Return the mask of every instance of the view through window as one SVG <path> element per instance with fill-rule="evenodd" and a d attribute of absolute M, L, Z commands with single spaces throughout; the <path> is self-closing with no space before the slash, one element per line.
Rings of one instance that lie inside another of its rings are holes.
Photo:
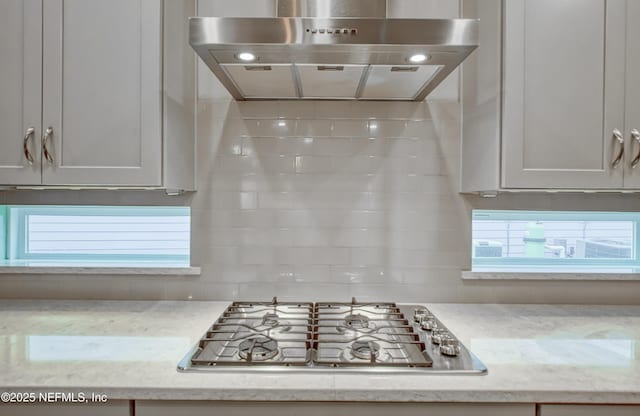
<path fill-rule="evenodd" d="M 89 263 L 93 265 L 104 264 L 110 266 L 115 264 L 149 266 L 177 267 L 190 266 L 190 207 L 78 206 L 0 206 L 0 260 L 5 265 L 39 265 L 45 263 Z"/>
<path fill-rule="evenodd" d="M 473 214 L 472 237 L 472 265 L 474 271 L 563 272 L 636 272 L 640 267 L 637 236 L 637 231 L 640 220 L 640 213 L 543 211 L 496 211 L 474 210 Z"/>

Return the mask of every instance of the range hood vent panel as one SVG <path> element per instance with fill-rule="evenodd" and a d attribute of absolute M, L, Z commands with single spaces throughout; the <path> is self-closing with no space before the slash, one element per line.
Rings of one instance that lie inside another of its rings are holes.
<path fill-rule="evenodd" d="M 477 47 L 478 21 L 468 19 L 405 19 L 330 17 L 325 15 L 381 14 L 383 0 L 280 0 L 278 13 L 294 15 L 318 15 L 323 17 L 233 18 L 199 17 L 190 19 L 190 44 L 236 100 L 279 99 L 328 99 L 421 101 L 461 63 Z M 413 62 L 410 57 L 424 56 L 423 61 Z M 371 6 L 371 13 L 365 12 L 367 5 Z"/>
<path fill-rule="evenodd" d="M 253 66 L 232 64 L 222 66 L 236 87 L 238 88 L 242 95 L 248 99 L 263 99 L 267 98 L 280 99 L 293 99 L 298 97 L 295 84 L 292 78 L 292 65 L 268 65 L 270 69 L 266 70 L 264 65 Z"/>
<path fill-rule="evenodd" d="M 332 98 L 339 99 L 351 98 L 355 96 L 366 66 L 362 65 L 349 65 L 328 67 L 323 65 L 302 64 L 296 66 L 300 75 L 300 79 L 302 94 L 302 98 L 315 99 L 328 99 Z M 340 68 L 342 69 L 332 70 L 327 68 Z"/>
<path fill-rule="evenodd" d="M 376 100 L 386 99 L 403 100 L 413 100 L 418 90 L 419 91 L 433 79 L 442 68 L 442 66 L 424 65 L 419 66 L 375 66 L 371 68 L 366 85 L 363 90 L 362 98 Z"/>

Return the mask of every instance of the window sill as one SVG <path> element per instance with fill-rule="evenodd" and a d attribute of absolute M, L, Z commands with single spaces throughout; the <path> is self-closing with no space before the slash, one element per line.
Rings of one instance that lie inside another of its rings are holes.
<path fill-rule="evenodd" d="M 154 263 L 153 265 L 137 264 L 95 263 L 66 263 L 15 261 L 8 262 L 0 262 L 0 275 L 70 275 L 151 275 L 174 276 L 196 276 L 201 274 L 201 269 L 198 267 L 188 267 L 172 265 L 173 264 L 161 265 Z"/>
<path fill-rule="evenodd" d="M 484 272 L 462 271 L 462 280 L 479 281 L 499 280 L 522 281 L 640 281 L 640 273 L 596 273 L 574 272 L 533 272 L 529 273 L 525 272 Z"/>

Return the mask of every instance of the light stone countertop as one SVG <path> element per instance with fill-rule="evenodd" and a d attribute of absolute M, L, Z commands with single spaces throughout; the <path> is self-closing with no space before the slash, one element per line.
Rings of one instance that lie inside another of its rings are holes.
<path fill-rule="evenodd" d="M 426 304 L 487 366 L 490 374 L 484 376 L 449 376 L 418 374 L 336 374 L 316 372 L 269 374 L 252 372 L 178 373 L 175 366 L 229 303 L 225 302 L 10 301 L 0 301 L 0 392 L 91 392 L 107 394 L 110 399 L 365 401 L 614 403 L 640 403 L 640 307 L 511 305 Z"/>

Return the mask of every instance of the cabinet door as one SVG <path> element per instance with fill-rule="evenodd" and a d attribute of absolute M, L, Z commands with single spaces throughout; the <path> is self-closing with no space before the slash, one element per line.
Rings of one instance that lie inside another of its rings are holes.
<path fill-rule="evenodd" d="M 100 185 L 161 186 L 161 158 L 162 148 L 161 125 L 161 70 L 162 66 L 161 41 L 161 0 L 46 0 L 44 4 L 43 85 L 43 129 L 53 128 L 48 143 L 52 158 L 43 160 L 43 183 L 47 185 Z"/>
<path fill-rule="evenodd" d="M 640 406 L 630 406 L 620 405 L 616 406 L 606 405 L 540 405 L 539 416 L 638 416 L 640 413 Z"/>
<path fill-rule="evenodd" d="M 628 145 L 627 158 L 625 177 L 625 188 L 640 189 L 640 23 L 640 1 L 635 0 L 627 1 L 627 61 L 626 84 L 626 136 Z"/>
<path fill-rule="evenodd" d="M 507 188 L 582 189 L 605 188 L 622 188 L 624 161 L 613 165 L 621 145 L 613 133 L 615 128 L 622 132 L 624 127 L 625 0 L 512 0 L 505 2 L 504 61 L 504 91 L 502 151 L 502 187 Z"/>
<path fill-rule="evenodd" d="M 326 415 L 339 416 L 466 416 L 535 416 L 535 404 L 462 404 L 444 403 L 440 404 L 432 403 L 375 403 L 369 402 L 347 403 L 315 402 L 221 402 L 183 401 L 135 401 L 136 416 L 245 416 L 249 415 L 272 416 L 322 416 Z"/>
<path fill-rule="evenodd" d="M 130 416 L 130 402 L 125 400 L 109 400 L 108 402 L 97 404 L 70 404 L 61 402 L 57 403 L 38 403 L 0 404 L 0 416 Z"/>
<path fill-rule="evenodd" d="M 42 33 L 42 0 L 0 0 L 0 156 L 0 185 L 32 185 L 41 183 L 40 150 L 41 118 Z M 27 138 L 26 148 L 30 156 L 25 153 L 24 142 L 28 129 L 31 133 Z"/>

